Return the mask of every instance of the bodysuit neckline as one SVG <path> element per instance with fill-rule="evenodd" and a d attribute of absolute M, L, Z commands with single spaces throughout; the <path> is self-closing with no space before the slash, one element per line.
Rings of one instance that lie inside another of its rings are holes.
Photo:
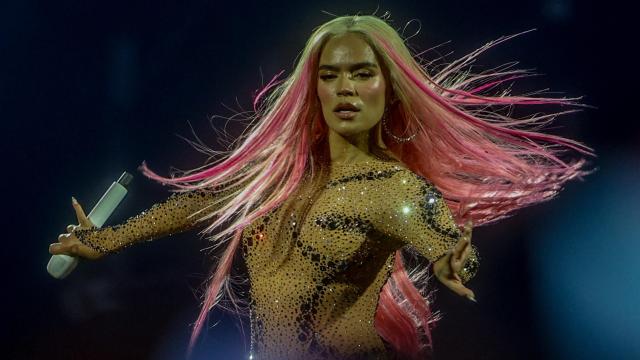
<path fill-rule="evenodd" d="M 330 178 L 334 179 L 364 171 L 375 167 L 379 168 L 380 165 L 385 166 L 394 166 L 398 168 L 402 166 L 400 162 L 392 161 L 387 161 L 379 159 L 373 158 L 369 160 L 352 163 L 331 163 Z"/>

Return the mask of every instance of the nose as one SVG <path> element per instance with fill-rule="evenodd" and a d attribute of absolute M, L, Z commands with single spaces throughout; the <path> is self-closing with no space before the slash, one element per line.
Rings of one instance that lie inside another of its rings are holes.
<path fill-rule="evenodd" d="M 337 94 L 339 96 L 354 96 L 355 94 L 355 90 L 353 82 L 348 76 L 341 76 L 339 82 L 338 81 Z"/>

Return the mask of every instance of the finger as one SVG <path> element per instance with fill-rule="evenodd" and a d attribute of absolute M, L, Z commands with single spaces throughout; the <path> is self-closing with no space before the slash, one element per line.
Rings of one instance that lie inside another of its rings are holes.
<path fill-rule="evenodd" d="M 458 241 L 454 247 L 453 252 L 454 257 L 459 258 L 462 253 L 467 246 L 469 245 L 469 241 L 464 237 L 461 237 Z"/>
<path fill-rule="evenodd" d="M 55 244 L 50 244 L 49 249 L 50 254 L 54 255 L 58 255 L 62 254 L 67 255 L 75 255 L 72 251 L 72 246 L 67 244 L 59 243 L 53 243 Z"/>
<path fill-rule="evenodd" d="M 67 226 L 66 229 L 68 233 L 74 232 L 78 226 L 76 225 L 71 224 Z"/>
<path fill-rule="evenodd" d="M 468 246 L 459 257 L 453 258 L 451 259 L 450 264 L 451 267 L 453 272 L 457 273 L 461 271 L 471 252 L 471 248 L 472 247 Z"/>
<path fill-rule="evenodd" d="M 64 234 L 60 234 L 58 237 L 58 242 L 60 243 L 64 243 L 68 241 L 70 234 L 66 233 Z"/>
<path fill-rule="evenodd" d="M 467 246 L 463 252 L 460 258 L 461 261 L 465 261 L 469 256 L 471 252 L 472 249 L 471 246 Z"/>
<path fill-rule="evenodd" d="M 80 253 L 79 249 L 79 245 L 77 244 L 73 244 L 68 247 L 68 252 L 74 256 L 78 256 Z"/>
<path fill-rule="evenodd" d="M 49 245 L 49 253 L 53 255 L 56 255 L 61 254 L 62 243 L 54 243 Z"/>
<path fill-rule="evenodd" d="M 457 273 L 461 270 L 463 262 L 462 258 L 456 257 L 452 257 L 450 260 L 450 267 L 452 272 L 452 276 L 458 280 L 460 280 L 460 279 Z"/>
<path fill-rule="evenodd" d="M 86 227 L 92 227 L 92 224 L 85 214 L 85 213 L 81 206 L 73 196 L 72 198 L 72 204 L 76 213 L 77 218 L 80 225 Z"/>
<path fill-rule="evenodd" d="M 450 281 L 443 282 L 447 287 L 455 293 L 461 296 L 463 296 L 473 301 L 476 301 L 474 292 L 470 289 L 464 286 L 461 282 L 453 280 L 450 280 Z"/>
<path fill-rule="evenodd" d="M 468 219 L 465 223 L 464 227 L 463 228 L 463 237 L 469 240 L 470 242 L 472 234 L 473 226 L 472 220 Z"/>

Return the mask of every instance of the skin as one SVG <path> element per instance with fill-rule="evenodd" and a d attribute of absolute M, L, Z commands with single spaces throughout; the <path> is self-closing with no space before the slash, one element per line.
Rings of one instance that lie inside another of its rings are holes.
<path fill-rule="evenodd" d="M 360 36 L 350 33 L 340 36 L 334 37 L 327 41 L 320 56 L 317 85 L 317 93 L 322 109 L 323 116 L 329 129 L 328 138 L 331 157 L 332 162 L 344 163 L 364 161 L 370 158 L 368 145 L 370 129 L 377 125 L 382 117 L 385 107 L 387 82 L 373 50 Z M 335 106 L 342 102 L 348 102 L 354 104 L 360 109 L 355 118 L 348 120 L 341 119 L 334 112 Z"/>
<path fill-rule="evenodd" d="M 387 89 L 388 79 L 386 79 L 374 51 L 360 35 L 350 33 L 328 39 L 321 53 L 318 71 L 317 94 L 325 121 L 329 128 L 328 139 L 332 163 L 356 163 L 366 161 L 372 158 L 369 149 L 370 130 L 380 122 L 390 93 Z M 474 292 L 463 285 L 458 275 L 471 250 L 470 244 L 472 224 L 468 221 L 463 230 L 463 236 L 448 254 L 432 265 L 437 279 L 454 292 L 475 302 Z M 94 227 L 79 204 L 74 198 L 72 202 L 78 221 L 78 225 L 69 225 L 66 233 L 58 236 L 58 242 L 50 245 L 49 250 L 51 254 L 63 254 L 90 259 L 98 259 L 104 255 L 81 243 L 73 233 L 78 229 L 84 229 Z M 360 110 L 355 118 L 347 120 L 340 119 L 334 112 L 336 105 L 342 102 L 348 102 L 356 105 Z"/>

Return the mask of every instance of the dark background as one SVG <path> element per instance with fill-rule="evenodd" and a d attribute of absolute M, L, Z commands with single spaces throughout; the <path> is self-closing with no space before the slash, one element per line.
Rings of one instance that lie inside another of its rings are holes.
<path fill-rule="evenodd" d="M 421 50 L 451 40 L 440 52 L 454 51 L 452 60 L 500 36 L 538 28 L 486 53 L 478 61 L 488 67 L 519 59 L 521 68 L 534 68 L 545 76 L 528 79 L 517 88 L 525 91 L 548 88 L 565 96 L 585 96 L 582 101 L 597 108 L 559 119 L 552 131 L 588 143 L 599 154 L 590 165 L 599 169 L 584 182 L 570 183 L 557 200 L 524 210 L 502 223 L 476 229 L 473 239 L 483 257 L 479 274 L 469 285 L 477 293 L 478 305 L 462 300 L 440 288 L 437 305 L 445 316 L 433 334 L 438 359 L 624 359 L 639 358 L 640 302 L 638 225 L 640 196 L 640 127 L 634 111 L 637 101 L 634 51 L 637 44 L 635 13 L 611 1 L 544 0 L 534 1 L 397 1 L 305 2 L 121 1 L 86 2 L 66 1 L 4 1 L 0 3 L 0 97 L 4 194 L 4 280 L 2 296 L 2 359 L 182 359 L 199 306 L 195 294 L 212 263 L 201 250 L 208 244 L 194 232 L 140 245 L 95 263 L 81 263 L 73 274 L 61 282 L 47 275 L 48 247 L 75 217 L 69 200 L 73 194 L 88 211 L 107 187 L 124 170 L 136 173 L 130 193 L 111 219 L 116 224 L 167 197 L 168 190 L 140 176 L 135 169 L 144 159 L 160 174 L 167 175 L 171 165 L 184 170 L 201 164 L 205 159 L 175 134 L 193 139 L 188 121 L 204 141 L 215 146 L 214 127 L 223 125 L 211 115 L 231 116 L 234 110 L 249 109 L 254 91 L 281 69 L 288 73 L 313 28 L 332 18 L 321 10 L 340 15 L 391 11 L 395 29 L 416 18 L 422 22 L 421 32 L 409 42 Z M 218 324 L 201 338 L 193 359 L 242 359 L 250 352 L 235 319 L 214 310 L 209 322 Z"/>

